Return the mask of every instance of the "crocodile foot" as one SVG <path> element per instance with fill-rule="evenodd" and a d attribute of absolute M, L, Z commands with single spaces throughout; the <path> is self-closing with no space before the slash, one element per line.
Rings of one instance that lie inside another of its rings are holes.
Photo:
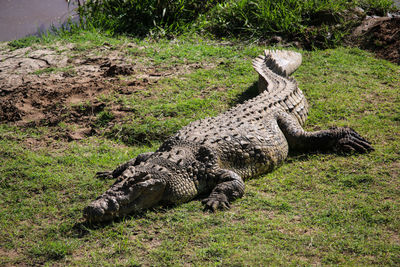
<path fill-rule="evenodd" d="M 366 153 L 370 151 L 373 151 L 374 149 L 369 141 L 359 135 L 357 132 L 350 128 L 337 128 L 342 132 L 340 135 L 335 147 L 335 151 L 346 153 L 356 152 L 361 153 Z"/>
<path fill-rule="evenodd" d="M 204 210 L 214 212 L 219 209 L 220 210 L 226 210 L 230 209 L 230 204 L 227 197 L 223 194 L 218 194 L 220 195 L 214 195 L 204 199 L 203 201 L 202 199 L 202 203 L 204 206 Z"/>

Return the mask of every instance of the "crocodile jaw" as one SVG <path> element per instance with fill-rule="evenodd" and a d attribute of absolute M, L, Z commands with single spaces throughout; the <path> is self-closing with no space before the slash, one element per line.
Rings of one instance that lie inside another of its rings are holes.
<path fill-rule="evenodd" d="M 138 179 L 134 179 L 138 177 L 128 177 L 119 182 L 116 183 L 102 195 L 86 207 L 83 212 L 84 217 L 87 221 L 92 223 L 108 221 L 112 220 L 116 218 L 125 216 L 135 212 L 139 212 L 145 209 L 156 206 L 162 199 L 165 188 L 165 182 L 160 179 L 153 179 L 150 174 Z"/>

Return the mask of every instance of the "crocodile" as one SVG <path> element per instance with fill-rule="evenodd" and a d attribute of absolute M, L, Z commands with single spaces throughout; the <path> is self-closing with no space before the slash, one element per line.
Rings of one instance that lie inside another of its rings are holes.
<path fill-rule="evenodd" d="M 245 189 L 244 180 L 267 173 L 279 165 L 287 158 L 289 150 L 302 153 L 311 152 L 335 152 L 342 153 L 355 152 L 364 153 L 373 150 L 372 144 L 349 127 L 336 127 L 325 130 L 308 132 L 302 129 L 308 114 L 308 104 L 296 81 L 290 76 L 302 63 L 302 55 L 294 51 L 267 51 L 253 60 L 253 67 L 259 73 L 258 86 L 259 94 L 215 117 L 206 118 L 191 123 L 166 140 L 155 152 L 143 153 L 119 166 L 113 171 L 98 172 L 96 177 L 116 179 L 115 183 L 104 193 L 86 207 L 83 212 L 84 218 L 90 222 L 101 222 L 111 220 L 161 205 L 174 205 L 201 198 L 205 210 L 214 211 L 221 209 L 229 209 L 232 202 L 244 195 Z"/>

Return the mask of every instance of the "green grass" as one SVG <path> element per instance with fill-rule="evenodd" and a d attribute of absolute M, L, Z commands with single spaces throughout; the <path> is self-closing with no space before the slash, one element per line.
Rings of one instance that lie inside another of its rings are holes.
<path fill-rule="evenodd" d="M 340 44 L 343 38 L 356 24 L 361 22 L 363 15 L 356 19 L 348 14 L 354 15 L 353 7 L 361 7 L 365 10 L 365 14 L 385 15 L 388 11 L 394 10 L 392 0 L 355 0 L 349 1 L 345 0 L 335 1 L 309 0 L 305 1 L 287 0 L 272 1 L 260 0 L 216 0 L 208 1 L 190 0 L 170 1 L 148 0 L 144 1 L 130 0 L 126 1 L 114 0 L 93 1 L 89 0 L 79 9 L 80 16 L 85 17 L 85 26 L 99 28 L 110 34 L 128 34 L 136 36 L 170 36 L 190 32 L 200 32 L 204 34 L 211 34 L 218 37 L 227 37 L 241 39 L 259 39 L 268 40 L 271 36 L 276 35 L 291 39 L 295 38 L 304 42 L 309 47 L 330 47 Z"/>
<path fill-rule="evenodd" d="M 204 213 L 200 201 L 194 201 L 172 208 L 160 208 L 105 225 L 90 227 L 82 223 L 82 209 L 111 185 L 113 181 L 94 179 L 95 172 L 112 168 L 140 153 L 156 150 L 163 138 L 189 122 L 205 116 L 212 116 L 252 96 L 257 75 L 252 70 L 250 60 L 264 50 L 264 46 L 236 44 L 228 46 L 203 39 L 180 39 L 172 41 L 130 40 L 136 42 L 134 47 L 126 47 L 127 38 L 114 39 L 92 33 L 86 37 L 82 34 L 73 35 L 68 39 L 83 49 L 94 49 L 106 42 L 124 51 L 131 60 L 164 72 L 175 72 L 176 75 L 163 77 L 138 92 L 128 95 L 113 94 L 99 97 L 109 106 L 120 102 L 133 109 L 131 114 L 119 124 L 108 129 L 109 133 L 67 143 L 61 140 L 52 141 L 50 146 L 40 144 L 52 127 L 26 128 L 0 124 L 0 265 L 41 265 L 162 266 L 190 265 L 201 266 L 226 265 L 230 266 L 291 265 L 400 265 L 400 197 L 400 137 L 399 133 L 400 91 L 400 67 L 374 57 L 362 50 L 341 48 L 323 51 L 303 52 L 303 64 L 295 75 L 310 104 L 310 115 L 306 125 L 307 130 L 349 125 L 373 142 L 376 150 L 370 154 L 345 156 L 330 154 L 292 155 L 284 165 L 270 173 L 247 181 L 245 196 L 233 203 L 231 210 L 214 214 Z M 98 127 L 104 127 L 114 118 L 106 109 L 97 116 Z M 200 67 L 181 72 L 175 70 L 197 63 Z M 29 145 L 29 140 L 39 141 L 37 146 Z"/>
<path fill-rule="evenodd" d="M 76 74 L 73 70 L 71 66 L 67 67 L 60 68 L 52 67 L 48 67 L 43 69 L 39 69 L 39 70 L 33 72 L 33 74 L 37 75 L 53 73 L 61 72 L 65 73 L 69 73 L 70 75 L 74 75 Z"/>
<path fill-rule="evenodd" d="M 34 44 L 39 43 L 43 40 L 39 37 L 35 36 L 30 36 L 23 38 L 16 40 L 15 40 L 8 42 L 8 46 L 14 49 L 17 49 L 31 46 Z"/>

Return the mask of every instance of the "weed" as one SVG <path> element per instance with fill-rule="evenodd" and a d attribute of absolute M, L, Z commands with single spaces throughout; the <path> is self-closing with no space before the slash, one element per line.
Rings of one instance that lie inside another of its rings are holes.
<path fill-rule="evenodd" d="M 102 127 L 106 126 L 109 122 L 113 120 L 115 116 L 114 115 L 114 114 L 109 111 L 105 110 L 99 112 L 97 116 L 96 123 L 98 126 Z"/>
<path fill-rule="evenodd" d="M 60 68 L 53 67 L 49 67 L 35 71 L 32 74 L 38 75 L 45 74 L 53 73 L 62 72 L 71 76 L 74 76 L 76 73 L 71 65 L 66 67 Z"/>
<path fill-rule="evenodd" d="M 29 36 L 21 39 L 11 41 L 7 43 L 9 47 L 13 48 L 11 49 L 16 49 L 28 47 L 32 46 L 33 44 L 40 43 L 42 39 L 36 36 Z"/>
<path fill-rule="evenodd" d="M 340 44 L 343 36 L 358 22 L 352 17 L 346 16 L 345 13 L 354 13 L 350 10 L 357 6 L 362 6 L 367 14 L 384 14 L 393 9 L 393 2 L 389 0 L 375 1 L 371 0 L 335 1 L 311 1 L 281 0 L 277 1 L 253 0 L 225 0 L 201 1 L 197 0 L 163 1 L 150 0 L 142 1 L 131 0 L 127 1 L 113 0 L 105 0 L 101 1 L 87 1 L 79 9 L 80 16 L 85 17 L 87 26 L 102 29 L 110 34 L 132 34 L 136 36 L 168 36 L 196 31 L 203 33 L 209 33 L 221 37 L 232 37 L 241 39 L 256 38 L 266 39 L 276 34 L 286 37 L 295 37 L 305 41 L 313 36 L 313 28 L 317 28 L 317 42 L 310 40 L 309 47 L 334 46 Z M 340 27 L 334 26 L 339 23 Z"/>

